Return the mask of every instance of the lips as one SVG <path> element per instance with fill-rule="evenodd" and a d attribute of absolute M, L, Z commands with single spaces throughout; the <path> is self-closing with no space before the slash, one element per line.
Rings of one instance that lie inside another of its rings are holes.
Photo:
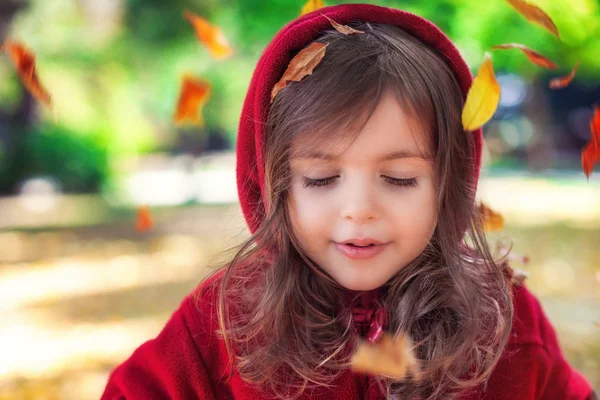
<path fill-rule="evenodd" d="M 384 244 L 384 243 L 375 239 L 369 238 L 353 238 L 355 239 L 350 239 L 340 243 L 342 244 L 353 245 L 357 247 L 365 247 L 371 245 L 380 245 Z"/>

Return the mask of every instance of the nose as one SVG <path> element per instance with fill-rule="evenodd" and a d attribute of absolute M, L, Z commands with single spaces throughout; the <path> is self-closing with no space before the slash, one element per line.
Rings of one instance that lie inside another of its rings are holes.
<path fill-rule="evenodd" d="M 375 189 L 364 185 L 357 187 L 353 185 L 355 187 L 350 187 L 342 193 L 340 212 L 341 218 L 345 220 L 350 220 L 359 223 L 365 223 L 380 218 L 380 211 L 379 211 L 376 199 Z"/>

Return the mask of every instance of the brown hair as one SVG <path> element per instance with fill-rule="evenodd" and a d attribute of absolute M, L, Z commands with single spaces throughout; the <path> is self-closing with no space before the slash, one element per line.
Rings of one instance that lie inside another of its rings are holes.
<path fill-rule="evenodd" d="M 380 386 L 388 397 L 428 399 L 448 398 L 464 389 L 478 386 L 489 377 L 507 343 L 513 314 L 510 285 L 497 261 L 491 255 L 474 202 L 475 194 L 475 146 L 473 137 L 461 127 L 462 98 L 456 78 L 442 55 L 398 27 L 357 22 L 350 25 L 366 34 L 344 35 L 332 29 L 322 33 L 315 41 L 328 44 L 326 55 L 311 75 L 298 82 L 289 83 L 273 101 L 267 123 L 265 181 L 268 198 L 266 217 L 257 231 L 239 247 L 233 259 L 225 265 L 225 272 L 220 283 L 218 311 L 220 330 L 228 350 L 232 373 L 234 360 L 241 377 L 279 398 L 294 398 L 317 387 L 330 385 L 348 368 L 350 356 L 357 342 L 353 333 L 351 315 L 343 305 L 343 289 L 304 253 L 291 228 L 287 200 L 290 183 L 289 158 L 292 139 L 301 137 L 316 146 L 358 132 L 368 119 L 386 90 L 392 92 L 403 108 L 419 121 L 430 135 L 436 178 L 438 223 L 431 241 L 421 255 L 403 268 L 387 284 L 382 302 L 387 307 L 390 333 L 407 332 L 415 343 L 415 350 L 423 368 L 422 380 L 397 381 L 379 378 Z"/>

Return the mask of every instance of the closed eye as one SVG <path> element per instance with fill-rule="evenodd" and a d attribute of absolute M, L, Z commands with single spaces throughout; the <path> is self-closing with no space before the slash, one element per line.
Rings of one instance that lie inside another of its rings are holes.
<path fill-rule="evenodd" d="M 329 177 L 320 179 L 312 179 L 304 177 L 303 187 L 321 187 L 326 186 L 334 182 L 339 176 L 333 176 Z M 394 178 L 382 175 L 382 178 L 388 183 L 395 186 L 409 187 L 413 187 L 417 186 L 417 178 L 412 178 L 406 179 Z"/>

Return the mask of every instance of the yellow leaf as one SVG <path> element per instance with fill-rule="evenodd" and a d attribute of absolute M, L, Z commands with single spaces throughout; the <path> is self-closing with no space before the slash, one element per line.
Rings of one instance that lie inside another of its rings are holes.
<path fill-rule="evenodd" d="M 492 61 L 490 57 L 487 53 L 477 75 L 474 79 L 471 87 L 469 90 L 462 114 L 462 120 L 463 128 L 467 131 L 473 131 L 479 128 L 489 121 L 495 112 L 499 103 L 500 97 L 500 87 L 495 78 Z"/>
<path fill-rule="evenodd" d="M 351 359 L 351 369 L 355 371 L 397 379 L 405 379 L 407 372 L 411 374 L 415 380 L 421 379 L 421 373 L 419 365 L 412 348 L 412 344 L 410 338 L 406 334 L 393 337 L 385 332 L 376 343 L 372 343 L 365 341 L 360 342 L 356 352 Z"/>
<path fill-rule="evenodd" d="M 323 0 L 308 0 L 304 5 L 302 8 L 301 12 L 301 16 L 309 13 L 321 8 L 325 7 Z"/>
<path fill-rule="evenodd" d="M 504 229 L 504 219 L 502 215 L 496 212 L 491 209 L 486 205 L 484 203 L 480 203 L 479 207 L 479 211 L 481 215 L 483 220 L 484 230 L 487 231 L 496 231 Z"/>

